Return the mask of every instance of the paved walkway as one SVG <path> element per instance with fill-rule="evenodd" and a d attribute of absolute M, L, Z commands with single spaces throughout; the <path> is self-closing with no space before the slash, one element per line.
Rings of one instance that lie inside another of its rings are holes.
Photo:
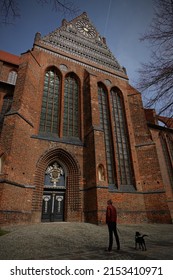
<path fill-rule="evenodd" d="M 116 246 L 111 254 L 104 251 L 108 244 L 108 233 L 107 226 L 101 226 L 85 223 L 41 223 L 39 224 L 2 227 L 10 232 L 0 237 L 0 259 L 3 260 L 80 260 L 107 260 L 111 259 L 126 260 L 173 260 L 173 224 L 150 224 L 128 225 L 119 225 L 118 228 L 121 245 L 121 250 L 116 252 Z M 134 245 L 134 235 L 136 231 L 149 235 L 145 239 L 147 247 L 147 251 L 135 250 Z"/>

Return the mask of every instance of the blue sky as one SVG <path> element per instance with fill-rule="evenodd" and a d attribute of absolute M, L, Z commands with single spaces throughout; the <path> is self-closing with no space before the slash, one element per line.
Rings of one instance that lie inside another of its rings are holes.
<path fill-rule="evenodd" d="M 150 50 L 147 46 L 147 44 L 139 40 L 142 34 L 148 29 L 152 19 L 153 13 L 153 0 L 73 0 L 68 0 L 73 2 L 80 10 L 78 15 L 85 11 L 100 34 L 102 36 L 106 37 L 107 45 L 122 66 L 126 67 L 130 82 L 134 87 L 138 79 L 137 69 L 138 70 L 141 62 L 149 61 L 150 55 Z M 49 4 L 42 6 L 38 0 L 18 0 L 20 8 L 21 17 L 15 21 L 13 25 L 0 25 L 0 49 L 14 54 L 18 55 L 32 48 L 34 37 L 37 31 L 41 32 L 42 35 L 46 35 L 60 26 L 64 15 L 53 10 L 53 7 Z M 66 20 L 72 20 L 72 17 L 66 16 Z"/>

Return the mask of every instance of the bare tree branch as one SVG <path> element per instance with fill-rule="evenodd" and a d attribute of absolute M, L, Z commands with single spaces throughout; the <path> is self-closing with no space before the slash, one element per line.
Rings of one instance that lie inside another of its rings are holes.
<path fill-rule="evenodd" d="M 1 22 L 5 24 L 10 24 L 14 22 L 16 18 L 19 18 L 20 16 L 20 12 L 19 5 L 17 0 L 0 0 L 0 10 Z"/>
<path fill-rule="evenodd" d="M 0 0 L 0 23 L 9 24 L 13 24 L 17 18 L 19 18 L 21 14 L 20 13 L 20 2 L 17 0 Z M 71 15 L 75 16 L 78 12 L 79 14 L 79 8 L 77 8 L 74 4 L 73 0 L 72 1 L 62 0 L 34 0 L 36 1 L 42 5 L 48 5 L 52 6 L 52 10 L 56 11 L 58 13 L 63 14 L 63 16 Z"/>
<path fill-rule="evenodd" d="M 158 114 L 164 114 L 168 116 L 173 115 L 173 0 L 155 0 L 155 8 L 154 17 L 148 33 L 144 34 L 144 36 L 140 39 L 143 41 L 147 41 L 150 43 L 152 50 L 151 59 L 149 63 L 142 64 L 140 71 L 139 69 L 140 78 L 138 86 L 139 90 L 143 91 L 144 98 L 148 101 L 145 104 L 147 108 L 153 107 L 158 110 Z"/>
<path fill-rule="evenodd" d="M 36 0 L 39 2 L 43 5 L 47 4 L 52 5 L 52 9 L 64 15 L 64 16 L 67 15 L 75 15 L 79 12 L 79 8 L 76 7 L 73 1 L 59 0 Z"/>

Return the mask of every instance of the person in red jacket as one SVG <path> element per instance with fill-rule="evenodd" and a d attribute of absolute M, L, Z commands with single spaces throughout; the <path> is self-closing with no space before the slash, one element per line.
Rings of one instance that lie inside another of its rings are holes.
<path fill-rule="evenodd" d="M 106 222 L 108 226 L 109 236 L 109 244 L 108 251 L 110 252 L 112 251 L 113 241 L 113 232 L 115 237 L 117 245 L 117 250 L 120 250 L 120 243 L 117 231 L 117 213 L 116 208 L 112 205 L 112 201 L 111 199 L 107 201 L 106 219 Z"/>

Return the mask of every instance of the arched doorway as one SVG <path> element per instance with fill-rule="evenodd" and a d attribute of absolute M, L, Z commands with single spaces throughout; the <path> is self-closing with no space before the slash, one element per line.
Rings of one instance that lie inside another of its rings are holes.
<path fill-rule="evenodd" d="M 48 150 L 41 156 L 37 163 L 35 175 L 35 187 L 32 199 L 32 218 L 33 222 L 45 221 L 49 222 L 58 221 L 63 221 L 78 222 L 82 221 L 82 193 L 80 190 L 81 177 L 80 176 L 80 166 L 75 156 L 70 152 L 64 149 L 59 148 L 55 147 Z"/>
<path fill-rule="evenodd" d="M 64 208 L 65 202 L 66 180 L 66 176 L 64 168 L 56 161 L 54 161 L 47 167 L 44 178 L 44 189 L 43 193 L 42 212 L 42 219 L 41 217 L 42 222 L 51 222 L 64 221 Z"/>

